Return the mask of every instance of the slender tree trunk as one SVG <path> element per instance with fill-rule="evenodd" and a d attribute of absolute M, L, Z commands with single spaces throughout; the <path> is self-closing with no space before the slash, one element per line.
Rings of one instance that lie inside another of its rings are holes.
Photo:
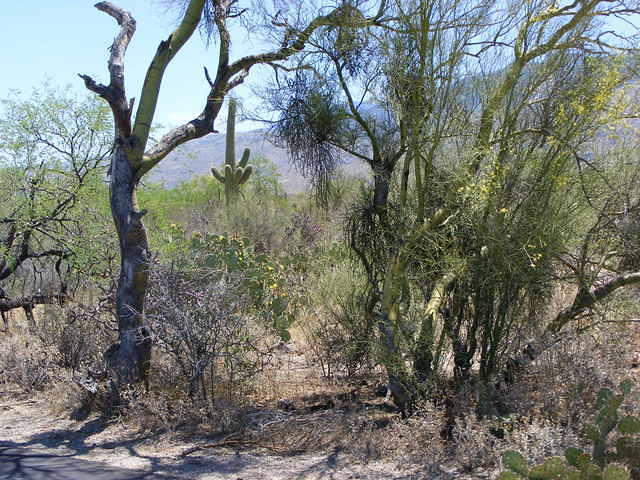
<path fill-rule="evenodd" d="M 37 327 L 33 313 L 33 307 L 32 305 L 28 305 L 23 307 L 23 310 L 26 318 L 28 322 L 30 332 L 34 334 L 37 330 Z"/>
<path fill-rule="evenodd" d="M 434 357 L 433 352 L 436 325 L 438 318 L 442 324 L 443 322 L 442 316 L 440 310 L 446 300 L 447 291 L 456 277 L 453 272 L 448 272 L 435 283 L 428 303 L 417 340 L 416 345 L 414 365 L 414 372 L 418 381 L 423 382 L 427 380 L 432 374 Z M 446 334 L 444 329 L 441 334 Z M 439 359 L 439 354 L 434 358 Z"/>
<path fill-rule="evenodd" d="M 393 397 L 394 402 L 400 410 L 403 416 L 410 414 L 413 400 L 414 385 L 408 373 L 398 345 L 393 322 L 389 317 L 388 312 L 383 312 L 378 327 L 382 335 L 383 361 L 388 377 L 388 387 Z"/>
<path fill-rule="evenodd" d="M 378 172 L 374 172 L 374 195 L 373 199 L 374 205 L 380 214 L 384 214 L 387 206 L 390 187 L 390 173 L 385 170 Z"/>
<path fill-rule="evenodd" d="M 410 391 L 408 387 L 403 360 L 400 352 L 398 339 L 396 337 L 396 329 L 398 312 L 396 308 L 397 286 L 397 275 L 395 270 L 397 263 L 394 255 L 388 266 L 388 271 L 384 282 L 381 306 L 382 311 L 379 318 L 378 327 L 381 337 L 381 343 L 383 355 L 382 362 L 387 372 L 388 380 L 388 387 L 396 404 L 405 416 L 411 405 Z M 379 161 L 377 166 L 374 170 L 374 182 L 373 203 L 384 229 L 386 229 L 386 217 L 388 200 L 390 188 L 391 173 L 385 167 L 383 161 Z M 382 235 L 386 235 L 389 233 L 383 230 Z"/>
<path fill-rule="evenodd" d="M 111 167 L 110 204 L 119 239 L 121 260 L 121 267 L 116 296 L 116 313 L 118 321 L 118 342 L 110 347 L 105 354 L 108 365 L 117 384 L 121 385 L 147 381 L 151 349 L 151 337 L 144 319 L 144 300 L 148 283 L 149 253 L 146 231 L 142 221 L 143 211 L 137 211 L 136 194 L 137 181 L 132 163 L 121 145 L 117 145 L 114 151 Z"/>
<path fill-rule="evenodd" d="M 409 177 L 411 165 L 413 157 L 411 153 L 407 152 L 404 158 L 403 168 L 401 178 L 400 199 L 400 203 L 403 208 L 406 205 L 408 193 L 409 185 Z"/>

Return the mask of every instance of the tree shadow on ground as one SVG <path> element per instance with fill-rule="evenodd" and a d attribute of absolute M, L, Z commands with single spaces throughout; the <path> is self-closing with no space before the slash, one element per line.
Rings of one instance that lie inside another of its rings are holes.
<path fill-rule="evenodd" d="M 152 479 L 156 478 L 171 479 L 186 478 L 179 475 L 186 470 L 204 470 L 229 475 L 237 474 L 253 463 L 251 456 L 233 457 L 221 460 L 211 458 L 204 462 L 200 457 L 172 460 L 166 465 L 161 457 L 155 457 L 141 454 L 138 450 L 140 444 L 160 437 L 160 432 L 139 436 L 133 439 L 110 441 L 92 441 L 92 437 L 104 431 L 110 423 L 104 418 L 95 418 L 82 424 L 77 428 L 53 429 L 36 434 L 21 442 L 0 440 L 0 480 L 17 479 L 33 480 L 48 479 L 82 480 L 90 478 L 92 480 L 112 479 L 117 480 Z M 87 455 L 98 449 L 105 450 L 126 449 L 128 456 L 144 460 L 148 464 L 142 469 L 136 470 L 121 468 L 115 468 L 105 464 L 76 458 L 80 455 Z"/>
<path fill-rule="evenodd" d="M 333 452 L 326 456 L 326 458 L 320 458 L 299 471 L 292 479 L 299 480 L 335 480 L 348 478 L 374 480 L 423 480 L 433 478 L 441 478 L 440 469 L 435 465 L 428 466 L 424 469 L 410 473 L 402 472 L 395 474 L 391 473 L 386 469 L 382 471 L 375 468 L 370 468 L 365 464 L 354 462 L 347 456 L 343 456 L 341 448 L 336 448 Z"/>
<path fill-rule="evenodd" d="M 152 456 L 142 454 L 139 449 L 143 444 L 161 439 L 162 432 L 149 433 L 132 438 L 117 440 L 100 440 L 100 435 L 111 423 L 107 418 L 101 417 L 82 421 L 71 427 L 47 429 L 22 441 L 0 441 L 0 480 L 39 480 L 44 479 L 59 480 L 135 480 L 205 478 L 216 478 L 233 480 L 268 479 L 274 475 L 278 478 L 325 480 L 352 478 L 365 478 L 369 480 L 404 480 L 433 477 L 423 472 L 417 476 L 400 472 L 389 475 L 389 470 L 379 471 L 353 459 L 338 447 L 331 452 L 289 456 L 264 455 L 253 449 L 240 448 L 236 450 L 203 449 L 201 455 L 184 457 Z M 136 458 L 144 461 L 145 466 L 138 469 L 116 468 L 103 463 L 85 460 L 95 454 L 104 457 L 105 451 L 115 451 L 122 458 Z"/>

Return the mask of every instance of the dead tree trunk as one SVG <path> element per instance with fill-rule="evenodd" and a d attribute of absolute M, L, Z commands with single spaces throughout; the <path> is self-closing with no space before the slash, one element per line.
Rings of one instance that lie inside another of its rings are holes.
<path fill-rule="evenodd" d="M 230 63 L 231 36 L 227 26 L 227 19 L 236 17 L 233 0 L 220 0 L 215 2 L 215 26 L 219 36 L 218 67 L 213 80 L 205 68 L 205 75 L 210 87 L 202 112 L 192 120 L 168 132 L 151 149 L 147 146 L 165 70 L 178 52 L 194 33 L 201 21 L 206 0 L 190 0 L 186 3 L 180 23 L 167 39 L 160 43 L 147 71 L 134 120 L 132 120 L 134 101 L 127 98 L 125 90 L 124 57 L 129 43 L 136 30 L 136 22 L 131 14 L 104 0 L 94 6 L 116 20 L 121 29 L 111 45 L 108 66 L 111 82 L 107 85 L 99 84 L 87 75 L 80 75 L 86 87 L 107 101 L 112 110 L 115 126 L 115 146 L 111 161 L 110 204 L 120 243 L 121 267 L 116 299 L 119 339 L 105 354 L 116 385 L 146 381 L 151 349 L 151 340 L 144 319 L 144 301 L 148 280 L 149 256 L 147 238 L 142 219 L 145 212 L 138 209 L 136 199 L 137 184 L 142 177 L 178 146 L 188 141 L 215 132 L 214 123 L 227 93 L 242 83 L 252 67 L 258 64 L 274 65 L 302 50 L 314 31 L 323 26 L 341 24 L 340 9 L 315 18 L 303 28 L 296 30 L 287 26 L 280 47 L 273 51 L 244 57 Z M 378 22 L 384 12 L 382 7 L 375 17 L 363 21 L 362 27 Z"/>
<path fill-rule="evenodd" d="M 121 266 L 116 297 L 116 312 L 118 321 L 119 341 L 109 349 L 107 357 L 108 366 L 118 384 L 128 384 L 146 380 L 151 352 L 151 336 L 144 319 L 144 300 L 148 282 L 149 254 L 147 237 L 142 218 L 145 212 L 137 210 L 135 189 L 137 182 L 134 169 L 122 147 L 118 146 L 114 150 L 111 166 L 110 201 L 112 213 L 119 239 L 121 258 Z"/>

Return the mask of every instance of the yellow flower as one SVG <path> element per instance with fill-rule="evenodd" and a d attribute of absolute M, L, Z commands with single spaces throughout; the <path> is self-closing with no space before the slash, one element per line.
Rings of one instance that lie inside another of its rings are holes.
<path fill-rule="evenodd" d="M 177 228 L 177 225 L 175 223 L 171 223 L 170 226 L 170 228 L 174 228 L 173 229 Z"/>
<path fill-rule="evenodd" d="M 267 266 L 267 270 L 269 271 L 273 271 L 273 267 L 269 266 Z"/>
<path fill-rule="evenodd" d="M 508 209 L 504 207 L 499 210 L 499 213 L 504 214 L 508 213 Z"/>

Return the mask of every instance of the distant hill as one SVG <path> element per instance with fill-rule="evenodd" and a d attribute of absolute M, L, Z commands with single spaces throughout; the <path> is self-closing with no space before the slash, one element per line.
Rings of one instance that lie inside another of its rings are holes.
<path fill-rule="evenodd" d="M 225 143 L 225 136 L 223 132 L 219 134 L 210 134 L 204 137 L 186 143 L 177 148 L 152 170 L 149 177 L 150 181 L 164 184 L 168 188 L 174 187 L 180 183 L 199 175 L 211 175 L 210 170 L 213 165 L 218 166 L 224 163 Z M 298 171 L 289 163 L 289 157 L 285 149 L 279 148 L 266 139 L 266 130 L 252 130 L 252 131 L 236 133 L 236 153 L 238 159 L 245 147 L 251 149 L 251 159 L 260 156 L 265 157 L 275 164 L 281 176 L 279 180 L 285 190 L 289 193 L 298 193 L 304 191 L 308 185 L 308 180 L 302 177 Z M 369 168 L 360 161 L 344 156 L 344 167 L 346 171 L 356 174 L 364 174 Z"/>

